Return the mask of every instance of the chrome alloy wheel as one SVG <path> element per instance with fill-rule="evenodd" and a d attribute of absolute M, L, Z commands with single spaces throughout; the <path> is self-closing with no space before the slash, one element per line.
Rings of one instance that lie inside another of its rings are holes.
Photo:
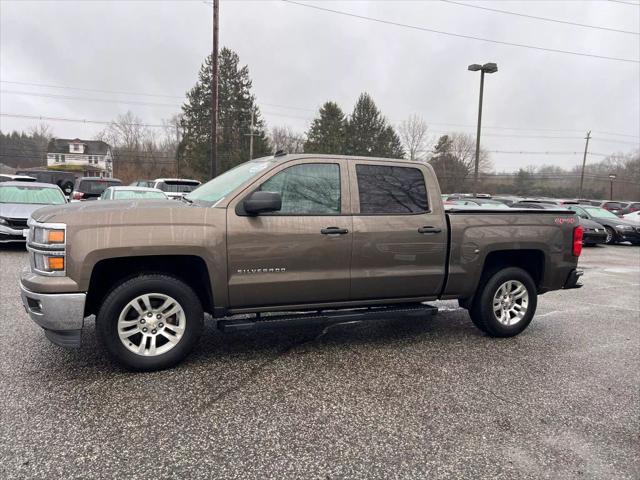
<path fill-rule="evenodd" d="M 525 315 L 527 311 L 529 302 L 529 296 L 526 288 L 524 284 L 517 280 L 511 280 L 502 284 L 497 290 L 493 299 L 493 312 L 496 319 L 504 325 L 509 326 L 517 324 Z"/>
<path fill-rule="evenodd" d="M 117 327 L 119 337 L 123 345 L 133 353 L 143 356 L 155 356 L 163 354 L 175 347 L 180 341 L 184 333 L 186 324 L 186 317 L 182 306 L 174 299 L 167 295 L 159 293 L 149 293 L 137 297 L 125 305 L 118 318 Z"/>

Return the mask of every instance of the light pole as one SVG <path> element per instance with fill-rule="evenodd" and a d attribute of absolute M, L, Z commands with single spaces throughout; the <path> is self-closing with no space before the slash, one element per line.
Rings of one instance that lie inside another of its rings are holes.
<path fill-rule="evenodd" d="M 610 185 L 610 200 L 613 200 L 613 183 L 617 176 L 616 174 L 612 173 L 610 175 L 609 173 Z"/>
<path fill-rule="evenodd" d="M 498 71 L 497 63 L 487 63 L 483 65 L 473 64 L 468 66 L 468 71 L 480 71 L 481 73 L 479 98 L 478 119 L 477 127 L 476 144 L 474 174 L 473 197 L 477 195 L 478 184 L 480 144 L 481 123 L 483 98 L 484 77 L 485 73 L 494 73 Z"/>

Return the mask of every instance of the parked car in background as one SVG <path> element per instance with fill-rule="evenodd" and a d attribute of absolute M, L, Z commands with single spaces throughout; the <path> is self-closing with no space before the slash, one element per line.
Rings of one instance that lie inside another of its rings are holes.
<path fill-rule="evenodd" d="M 168 196 L 160 190 L 153 188 L 129 186 L 116 186 L 112 187 L 109 187 L 104 191 L 100 197 L 101 200 L 145 200 L 162 199 L 167 200 Z"/>
<path fill-rule="evenodd" d="M 36 178 L 24 175 L 23 175 L 0 174 L 0 182 L 14 182 L 18 181 L 23 182 L 35 182 Z"/>
<path fill-rule="evenodd" d="M 638 211 L 640 211 L 640 202 L 630 202 L 623 210 L 623 216 L 627 214 L 632 213 Z"/>
<path fill-rule="evenodd" d="M 489 199 L 479 198 L 467 198 L 469 199 L 448 200 L 444 203 L 445 207 L 448 205 L 466 206 L 472 208 L 495 209 L 508 209 L 508 206 L 500 202 L 494 201 Z"/>
<path fill-rule="evenodd" d="M 492 200 L 503 203 L 504 204 L 508 206 L 510 206 L 515 203 L 523 199 L 522 197 L 503 196 L 501 197 L 492 197 Z"/>
<path fill-rule="evenodd" d="M 76 180 L 70 200 L 75 201 L 79 201 L 94 200 L 100 197 L 105 190 L 110 187 L 123 185 L 119 179 L 111 178 L 85 177 L 81 177 Z"/>
<path fill-rule="evenodd" d="M 640 225 L 640 210 L 636 210 L 636 211 L 623 215 L 623 219 L 630 222 L 635 224 L 636 225 Z"/>
<path fill-rule="evenodd" d="M 154 186 L 154 180 L 137 180 L 133 182 L 128 185 L 132 186 L 146 187 L 153 188 Z"/>
<path fill-rule="evenodd" d="M 511 205 L 510 208 L 516 208 L 539 209 L 566 209 L 565 207 L 557 203 L 552 203 L 544 201 L 535 201 L 526 200 L 518 202 Z"/>
<path fill-rule="evenodd" d="M 600 207 L 618 216 L 623 216 L 623 210 L 627 207 L 628 203 L 615 201 L 603 201 L 600 205 Z"/>
<path fill-rule="evenodd" d="M 60 188 L 56 185 L 33 182 L 2 182 L 0 186 L 0 243 L 19 242 L 27 241 L 23 233 L 27 228 L 27 221 L 34 211 L 45 206 L 66 204 L 67 200 Z"/>
<path fill-rule="evenodd" d="M 592 220 L 604 226 L 607 233 L 606 243 L 611 244 L 628 241 L 635 245 L 640 245 L 640 227 L 625 219 L 620 218 L 613 213 L 600 207 L 581 205 L 570 205 L 567 208 L 577 213 L 579 217 Z"/>
<path fill-rule="evenodd" d="M 48 170 L 21 170 L 16 172 L 17 174 L 29 176 L 35 178 L 37 182 L 53 184 L 59 186 L 66 195 L 70 195 L 73 189 L 75 183 L 76 177 L 75 173 L 56 170 Z"/>
<path fill-rule="evenodd" d="M 578 199 L 577 202 L 579 204 L 584 205 L 599 206 L 602 202 L 598 200 L 580 199 Z"/>
<path fill-rule="evenodd" d="M 579 223 L 583 228 L 583 245 L 588 246 L 593 246 L 597 244 L 602 244 L 606 243 L 607 237 L 607 232 L 604 226 L 600 224 L 595 221 L 585 218 L 578 216 Z"/>
<path fill-rule="evenodd" d="M 166 193 L 169 198 L 178 199 L 191 192 L 197 188 L 202 183 L 198 181 L 190 179 L 164 178 L 160 178 L 153 181 L 152 187 L 160 190 Z"/>

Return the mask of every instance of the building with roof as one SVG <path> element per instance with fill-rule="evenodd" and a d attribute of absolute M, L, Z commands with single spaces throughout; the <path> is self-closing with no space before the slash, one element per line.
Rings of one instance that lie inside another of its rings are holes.
<path fill-rule="evenodd" d="M 82 176 L 105 177 L 111 177 L 113 161 L 112 157 L 111 148 L 108 144 L 103 141 L 97 140 L 65 139 L 55 138 L 49 142 L 47 149 L 47 169 L 70 171 Z"/>

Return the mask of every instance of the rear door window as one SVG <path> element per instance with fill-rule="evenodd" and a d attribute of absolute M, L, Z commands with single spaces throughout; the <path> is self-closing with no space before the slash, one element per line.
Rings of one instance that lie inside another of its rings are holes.
<path fill-rule="evenodd" d="M 360 214 L 413 214 L 424 213 L 428 211 L 428 201 L 425 180 L 421 170 L 411 167 L 372 165 L 356 165 L 356 170 L 359 194 Z"/>

